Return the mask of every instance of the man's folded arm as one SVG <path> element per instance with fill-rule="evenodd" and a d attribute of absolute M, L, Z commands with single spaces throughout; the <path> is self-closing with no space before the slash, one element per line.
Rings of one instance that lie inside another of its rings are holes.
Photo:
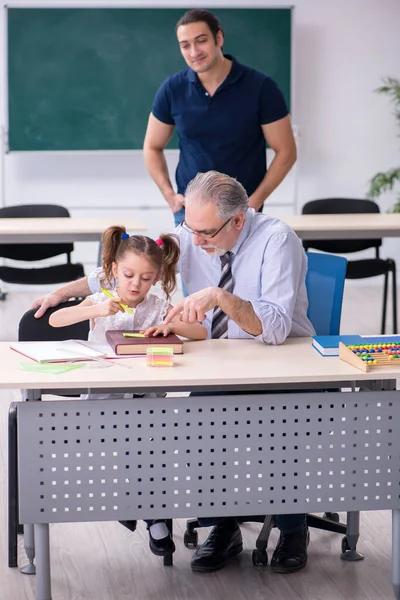
<path fill-rule="evenodd" d="M 241 329 L 264 343 L 276 345 L 283 343 L 292 330 L 292 318 L 302 275 L 304 254 L 299 240 L 293 232 L 286 232 L 273 235 L 265 249 L 261 275 L 261 294 L 258 299 L 249 301 L 244 300 L 235 295 L 221 290 L 219 306 Z"/>
<path fill-rule="evenodd" d="M 261 297 L 251 302 L 253 310 L 262 324 L 262 333 L 257 337 L 265 343 L 276 345 L 283 343 L 292 330 L 294 308 L 295 308 L 303 268 L 304 252 L 300 241 L 294 232 L 277 233 L 271 237 L 264 251 L 264 256 L 261 274 Z"/>
<path fill-rule="evenodd" d="M 239 327 L 251 335 L 258 336 L 262 334 L 263 329 L 261 321 L 253 309 L 251 302 L 242 299 L 238 296 L 221 289 L 218 295 L 218 305 L 225 314 L 230 318 L 236 322 Z"/>

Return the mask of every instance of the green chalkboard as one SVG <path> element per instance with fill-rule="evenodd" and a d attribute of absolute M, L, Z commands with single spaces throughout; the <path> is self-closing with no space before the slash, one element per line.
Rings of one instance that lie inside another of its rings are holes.
<path fill-rule="evenodd" d="M 37 8 L 8 8 L 8 77 L 9 149 L 13 151 L 138 149 L 142 148 L 147 121 L 156 90 L 165 78 L 186 66 L 179 50 L 175 35 L 175 24 L 183 13 L 184 9 L 100 8 L 77 9 Z M 224 52 L 234 55 L 240 61 L 269 74 L 277 81 L 290 105 L 291 9 L 234 9 L 211 9 L 219 18 L 225 33 Z M 170 147 L 177 147 L 177 139 L 173 138 Z"/>

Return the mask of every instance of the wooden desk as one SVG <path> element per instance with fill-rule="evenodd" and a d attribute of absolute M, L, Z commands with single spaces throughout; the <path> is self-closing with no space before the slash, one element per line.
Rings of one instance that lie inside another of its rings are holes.
<path fill-rule="evenodd" d="M 225 391 L 235 389 L 249 390 L 276 387 L 274 388 L 312 384 L 331 384 L 337 388 L 339 383 L 350 383 L 355 381 L 400 379 L 400 367 L 382 367 L 369 373 L 364 373 L 342 361 L 320 356 L 312 347 L 311 338 L 290 338 L 280 346 L 264 345 L 253 340 L 222 340 L 190 341 L 185 343 L 183 355 L 176 355 L 174 368 L 151 368 L 146 366 L 144 358 L 120 359 L 132 367 L 129 370 L 118 365 L 103 369 L 88 367 L 55 376 L 45 376 L 40 373 L 21 371 L 19 364 L 25 357 L 10 349 L 8 342 L 0 342 L 0 388 L 30 390 L 30 394 L 38 396 L 48 390 L 61 390 L 68 391 L 85 388 L 105 388 L 112 390 L 123 388 L 145 391 L 177 391 L 214 390 Z"/>
<path fill-rule="evenodd" d="M 291 227 L 298 234 L 301 239 L 335 239 L 396 237 L 400 236 L 400 214 L 347 214 L 344 219 L 342 215 L 287 215 L 279 218 Z M 68 242 L 85 241 L 100 241 L 103 232 L 108 226 L 118 224 L 122 219 L 106 218 L 57 218 L 51 219 L 39 218 L 37 219 L 0 219 L 0 243 Z M 130 231 L 135 232 L 145 231 L 145 225 L 139 220 L 133 217 L 123 218 L 123 225 Z"/>
<path fill-rule="evenodd" d="M 146 230 L 145 226 L 141 221 L 134 217 L 120 218 L 105 218 L 0 218 L 0 243 L 5 244 L 73 242 L 84 241 L 101 241 L 103 232 L 111 225 L 121 224 L 125 226 L 129 232 L 141 232 Z"/>
<path fill-rule="evenodd" d="M 400 414 L 399 391 L 381 389 L 400 376 L 400 368 L 389 366 L 366 374 L 334 357 L 322 358 L 312 347 L 310 338 L 297 338 L 275 348 L 250 340 L 214 340 L 186 343 L 184 355 L 177 356 L 174 368 L 153 368 L 145 366 L 145 359 L 123 359 L 132 369 L 118 365 L 102 369 L 92 366 L 57 376 L 21 371 L 19 365 L 24 358 L 11 350 L 6 342 L 0 343 L 0 388 L 24 389 L 24 399 L 40 400 L 43 393 L 59 392 L 135 390 L 260 391 L 256 394 L 131 399 L 21 403 L 17 406 L 19 435 L 20 517 L 28 532 L 35 523 L 38 600 L 50 600 L 49 522 L 217 516 L 334 511 L 348 511 L 347 542 L 355 554 L 358 535 L 358 510 L 392 509 L 393 521 L 393 585 L 396 597 L 400 598 L 400 483 L 397 476 L 400 451 Z M 267 388 L 344 386 L 355 383 L 371 385 L 371 392 L 264 394 Z M 371 383 L 382 380 L 382 387 Z"/>
<path fill-rule="evenodd" d="M 400 236 L 400 214 L 379 213 L 381 214 L 369 214 L 305 215 L 291 215 L 281 217 L 281 220 L 289 225 L 297 234 L 302 239 L 314 240 L 329 239 L 371 239 Z"/>
<path fill-rule="evenodd" d="M 0 244 L 20 244 L 55 243 L 62 242 L 67 243 L 83 241 L 94 241 L 99 242 L 99 247 L 97 261 L 99 267 L 101 263 L 101 242 L 103 233 L 109 226 L 122 223 L 130 233 L 143 232 L 147 229 L 142 222 L 133 217 L 115 219 L 111 218 L 0 218 Z M 5 294 L 0 292 L 0 299 L 5 300 Z"/>

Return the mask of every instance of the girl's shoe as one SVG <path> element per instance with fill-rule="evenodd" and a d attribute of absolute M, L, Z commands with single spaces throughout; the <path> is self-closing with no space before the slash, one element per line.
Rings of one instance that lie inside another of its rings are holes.
<path fill-rule="evenodd" d="M 149 539 L 149 544 L 151 552 L 157 556 L 165 556 L 171 554 L 175 551 L 175 546 L 170 532 L 165 522 L 156 520 L 149 524 L 148 523 Z"/>

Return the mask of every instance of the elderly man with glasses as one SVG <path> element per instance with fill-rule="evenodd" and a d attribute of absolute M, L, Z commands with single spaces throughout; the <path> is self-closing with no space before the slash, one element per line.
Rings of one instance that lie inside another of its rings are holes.
<path fill-rule="evenodd" d="M 165 319 L 166 324 L 177 314 L 186 323 L 202 322 L 206 326 L 210 338 L 251 338 L 267 344 L 281 344 L 288 336 L 297 337 L 314 335 L 314 330 L 307 316 L 308 303 L 305 283 L 307 260 L 299 238 L 285 223 L 249 208 L 247 192 L 237 180 L 215 171 L 197 174 L 188 185 L 185 196 L 186 215 L 176 232 L 179 237 L 181 251 L 179 270 L 190 296 L 181 300 Z M 241 532 L 235 518 L 225 518 L 212 520 L 215 525 L 206 541 L 198 548 L 192 559 L 192 570 L 208 572 L 221 568 L 243 548 Z M 281 534 L 271 562 L 271 570 L 282 573 L 292 572 L 305 567 L 307 560 L 308 531 L 305 514 L 277 516 L 276 522 Z M 73 296 L 83 296 L 98 291 L 100 284 L 97 270 L 88 277 L 66 285 L 35 302 L 34 306 L 42 305 L 36 315 L 41 316 L 47 308 Z"/>
<path fill-rule="evenodd" d="M 280 221 L 259 213 L 248 207 L 248 197 L 242 185 L 231 177 L 214 171 L 196 175 L 189 184 L 185 196 L 186 216 L 175 232 L 179 234 L 181 250 L 180 272 L 189 294 L 187 298 L 182 299 L 168 317 L 168 321 L 181 312 L 181 319 L 187 322 L 202 321 L 208 329 L 210 337 L 247 338 L 257 337 L 265 343 L 280 344 L 289 336 L 310 336 L 314 330 L 306 315 L 308 304 L 305 285 L 307 261 L 299 239 L 291 229 Z"/>

